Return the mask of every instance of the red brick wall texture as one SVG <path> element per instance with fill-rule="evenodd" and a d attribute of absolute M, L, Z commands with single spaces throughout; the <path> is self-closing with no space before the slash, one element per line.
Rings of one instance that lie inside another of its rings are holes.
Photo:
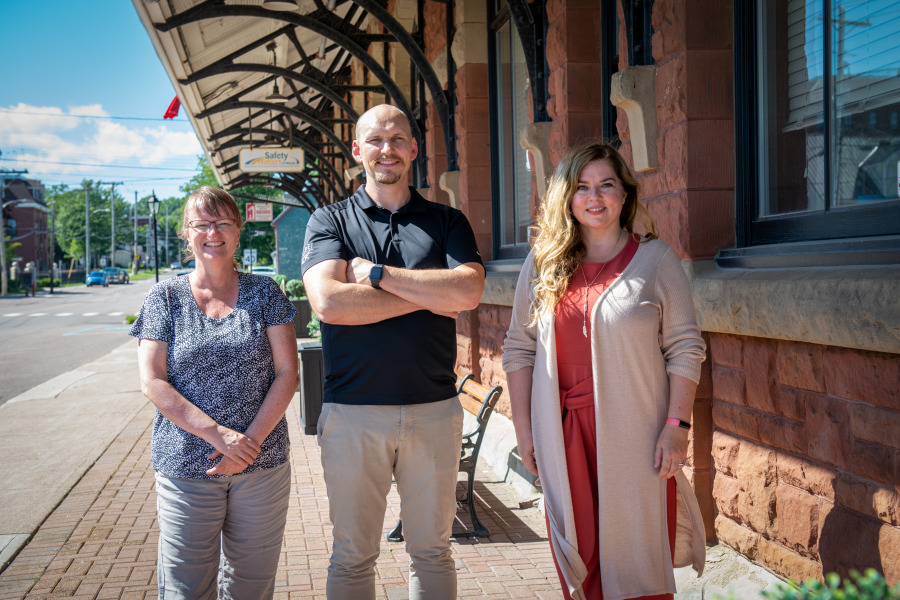
<path fill-rule="evenodd" d="M 713 485 L 717 537 L 782 576 L 796 578 L 819 577 L 834 570 L 845 575 L 852 568 L 876 567 L 892 584 L 900 580 L 900 363 L 897 355 L 712 333 L 710 343 L 713 407 L 712 455 L 715 466 Z"/>
<path fill-rule="evenodd" d="M 704 513 L 708 533 L 782 576 L 798 579 L 868 567 L 879 568 L 892 584 L 900 581 L 900 362 L 894 355 L 776 340 L 705 333 L 710 350 L 694 409 L 689 471 Z M 654 217 L 663 237 L 684 261 L 707 259 L 734 243 L 734 122 L 732 24 L 731 3 L 714 0 L 656 0 L 653 9 L 653 55 L 656 67 L 657 154 L 659 169 L 638 175 L 643 199 Z M 596 0 L 548 0 L 547 60 L 550 70 L 551 158 L 555 164 L 572 143 L 619 134 L 628 161 L 631 151 L 628 118 L 620 110 L 616 132 L 601 132 L 599 4 Z M 491 260 L 491 223 L 488 73 L 486 64 L 468 61 L 456 72 L 457 138 L 460 161 L 460 203 L 470 220 L 485 260 Z M 500 364 L 501 348 L 510 317 L 509 307 L 482 305 L 458 317 L 458 370 L 472 373 L 486 385 L 506 384 Z M 426 55 L 432 60 L 446 44 L 443 8 L 426 2 Z M 435 112 L 428 110 L 429 152 L 432 167 L 445 163 L 445 153 Z M 620 68 L 626 67 L 625 30 L 620 31 Z M 508 398 L 504 395 L 497 410 L 510 416 Z M 436 189 L 440 168 L 429 172 L 432 189 Z"/>

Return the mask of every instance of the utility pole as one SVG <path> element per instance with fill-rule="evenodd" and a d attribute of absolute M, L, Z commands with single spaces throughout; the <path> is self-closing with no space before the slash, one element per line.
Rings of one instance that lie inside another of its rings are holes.
<path fill-rule="evenodd" d="M 98 182 L 99 185 L 103 185 L 107 184 L 111 185 L 111 247 L 110 266 L 112 267 L 116 266 L 115 263 L 115 185 L 124 185 L 124 182 L 117 182 Z"/>
<path fill-rule="evenodd" d="M 53 294 L 54 290 L 55 260 L 55 207 L 56 201 L 51 202 L 51 217 L 50 240 L 50 294 Z"/>
<path fill-rule="evenodd" d="M 170 264 L 169 253 L 169 207 L 167 203 L 166 208 L 165 233 L 165 264 Z"/>
<path fill-rule="evenodd" d="M 85 197 L 85 242 L 84 261 L 85 279 L 88 275 L 90 270 L 90 217 L 89 194 L 89 189 L 86 185 L 84 189 Z"/>
<path fill-rule="evenodd" d="M 132 276 L 138 273 L 138 256 L 137 252 L 138 240 L 138 193 L 136 190 L 134 193 L 133 218 L 133 232 L 132 265 Z"/>

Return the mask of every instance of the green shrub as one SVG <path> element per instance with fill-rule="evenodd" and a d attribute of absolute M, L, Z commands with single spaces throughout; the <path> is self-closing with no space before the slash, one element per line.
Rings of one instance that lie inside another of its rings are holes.
<path fill-rule="evenodd" d="M 278 286 L 281 287 L 287 281 L 287 277 L 285 275 L 279 274 L 275 276 L 274 275 L 273 279 Z"/>
<path fill-rule="evenodd" d="M 38 280 L 38 287 L 45 288 L 49 288 L 51 283 L 49 278 L 42 278 Z M 60 287 L 60 279 L 53 279 L 53 287 Z"/>
<path fill-rule="evenodd" d="M 130 325 L 134 323 L 137 319 L 137 315 L 127 315 L 126 318 L 126 323 Z"/>
<path fill-rule="evenodd" d="M 867 569 L 863 575 L 854 570 L 850 570 L 850 577 L 842 581 L 841 577 L 836 573 L 826 574 L 824 583 L 817 580 L 809 580 L 801 584 L 780 585 L 773 591 L 762 591 L 763 596 L 770 600 L 900 600 L 900 583 L 891 589 L 882 575 L 876 569 Z"/>
<path fill-rule="evenodd" d="M 307 327 L 310 337 L 315 338 L 321 338 L 320 321 L 316 314 L 312 311 L 312 315 Z"/>
<path fill-rule="evenodd" d="M 305 297 L 305 290 L 302 281 L 297 279 L 292 279 L 287 281 L 285 289 L 286 289 L 288 297 L 293 300 L 294 299 L 299 299 Z"/>

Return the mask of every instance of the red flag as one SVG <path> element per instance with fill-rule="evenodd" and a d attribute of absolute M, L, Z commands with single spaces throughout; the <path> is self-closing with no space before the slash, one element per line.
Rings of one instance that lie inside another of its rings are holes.
<path fill-rule="evenodd" d="M 163 119 L 173 119 L 178 116 L 180 105 L 180 99 L 176 96 L 172 101 L 169 106 L 164 115 Z"/>

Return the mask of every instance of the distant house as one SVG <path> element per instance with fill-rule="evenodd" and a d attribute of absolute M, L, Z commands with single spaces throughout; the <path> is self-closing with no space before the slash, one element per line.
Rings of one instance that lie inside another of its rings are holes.
<path fill-rule="evenodd" d="M 306 227 L 311 214 L 307 209 L 287 206 L 272 222 L 276 240 L 276 268 L 278 273 L 284 275 L 289 279 L 301 279 L 301 272 L 302 249 L 304 244 Z"/>
<path fill-rule="evenodd" d="M 13 256 L 6 256 L 8 264 L 18 263 L 18 269 L 24 269 L 27 264 L 33 262 L 39 272 L 48 272 L 52 257 L 50 253 L 49 229 L 48 225 L 50 209 L 46 204 L 44 198 L 45 189 L 41 181 L 13 178 L 0 180 L 2 195 L 4 232 L 9 242 L 19 244 L 13 252 Z"/>

